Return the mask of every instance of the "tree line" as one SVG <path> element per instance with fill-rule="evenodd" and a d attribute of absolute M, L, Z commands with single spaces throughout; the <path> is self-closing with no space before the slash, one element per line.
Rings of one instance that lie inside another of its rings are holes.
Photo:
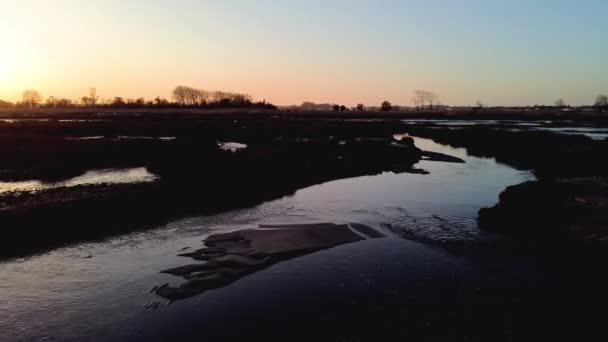
<path fill-rule="evenodd" d="M 90 88 L 88 96 L 84 96 L 77 100 L 52 96 L 43 101 L 43 97 L 37 90 L 27 90 L 23 92 L 21 101 L 16 103 L 0 100 L 0 108 L 55 108 L 88 107 L 139 108 L 153 107 L 158 108 L 177 108 L 181 107 L 198 108 L 245 108 L 276 109 L 277 107 L 265 101 L 254 102 L 250 95 L 238 93 L 221 91 L 211 91 L 185 86 L 178 86 L 173 89 L 171 100 L 160 97 L 149 100 L 142 98 L 128 98 L 118 97 L 100 100 L 94 88 Z M 441 105 L 438 94 L 424 90 L 414 90 L 411 101 L 417 111 L 436 108 Z M 355 107 L 349 108 L 343 105 L 334 105 L 326 104 L 318 105 L 306 102 L 301 107 L 326 107 L 337 112 L 350 111 L 364 111 L 369 109 L 363 104 L 359 104 Z M 608 95 L 600 94 L 596 97 L 593 107 L 600 112 L 608 112 Z M 380 106 L 374 108 L 384 111 L 400 111 L 399 107 L 393 105 L 388 101 L 383 101 Z M 553 103 L 556 108 L 564 108 L 569 107 L 561 97 Z M 485 107 L 482 101 L 478 101 L 474 108 L 481 108 Z"/>
<path fill-rule="evenodd" d="M 426 108 L 428 109 L 432 109 L 440 104 L 439 100 L 439 96 L 435 93 L 430 91 L 420 90 L 415 90 L 413 93 L 414 95 L 411 101 L 414 105 L 416 110 L 420 111 Z M 385 112 L 394 111 L 398 111 L 402 108 L 393 105 L 390 101 L 386 100 L 381 103 L 379 110 Z M 351 110 L 358 111 L 364 111 L 368 108 L 363 104 L 356 104 L 358 105 Z M 344 111 L 348 109 L 344 106 L 336 105 L 333 107 L 334 111 Z"/>
<path fill-rule="evenodd" d="M 0 108 L 61 108 L 84 107 L 141 108 L 151 107 L 160 108 L 178 108 L 182 107 L 195 108 L 246 108 L 277 109 L 274 105 L 266 102 L 265 100 L 254 102 L 250 95 L 238 93 L 221 91 L 210 91 L 184 86 L 178 86 L 172 90 L 172 96 L 171 100 L 161 97 L 157 97 L 151 100 L 147 100 L 143 97 L 137 98 L 125 98 L 117 96 L 112 99 L 100 99 L 97 95 L 96 88 L 90 88 L 88 96 L 84 96 L 77 100 L 52 96 L 45 99 L 38 91 L 31 89 L 23 92 L 21 101 L 14 103 L 0 100 Z"/>

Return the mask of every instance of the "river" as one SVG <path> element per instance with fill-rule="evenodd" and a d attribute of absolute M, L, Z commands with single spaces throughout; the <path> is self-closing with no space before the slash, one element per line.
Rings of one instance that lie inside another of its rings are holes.
<path fill-rule="evenodd" d="M 389 303 L 409 303 L 415 308 L 423 298 L 425 309 L 415 315 L 421 320 L 436 313 L 435 306 L 444 308 L 462 292 L 472 291 L 483 266 L 473 258 L 448 251 L 444 246 L 496 239 L 477 230 L 476 219 L 478 209 L 496 204 L 499 193 L 508 186 L 533 179 L 531 173 L 514 169 L 493 160 L 469 156 L 465 150 L 437 144 L 430 140 L 416 138 L 416 145 L 422 149 L 449 154 L 464 159 L 464 164 L 422 161 L 415 167 L 427 170 L 429 174 L 390 173 L 335 181 L 302 189 L 290 196 L 253 207 L 209 216 L 185 218 L 157 228 L 100 241 L 72 245 L 30 257 L 0 262 L 0 340 L 147 340 L 196 337 L 247 336 L 254 338 L 258 332 L 276 328 L 279 321 L 293 334 L 306 326 L 294 326 L 295 322 L 307 322 L 309 328 L 328 325 L 337 327 L 356 316 L 365 321 L 365 315 L 392 316 L 404 313 Z M 244 278 L 224 288 L 210 291 L 190 299 L 169 303 L 149 292 L 153 287 L 165 283 L 178 284 L 181 279 L 159 272 L 168 268 L 188 264 L 191 260 L 177 256 L 181 251 L 201 248 L 202 239 L 212 233 L 255 227 L 261 223 L 286 223 L 291 222 L 356 222 L 366 224 L 382 231 L 389 237 L 345 245 L 284 262 Z M 349 337 L 348 329 L 338 328 L 338 336 Z M 377 313 L 370 309 L 377 306 L 381 312 Z M 417 319 L 412 324 L 419 328 Z"/>

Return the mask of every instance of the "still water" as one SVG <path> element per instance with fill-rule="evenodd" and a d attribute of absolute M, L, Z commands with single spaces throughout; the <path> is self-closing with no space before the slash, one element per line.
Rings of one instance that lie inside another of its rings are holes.
<path fill-rule="evenodd" d="M 545 131 L 565 135 L 570 135 L 585 136 L 595 140 L 603 140 L 608 139 L 608 129 L 605 127 L 596 127 L 591 124 L 576 124 L 572 122 L 565 121 L 532 121 L 510 120 L 447 120 L 425 119 L 412 119 L 408 120 L 401 120 L 405 123 L 413 125 L 420 124 L 428 125 L 430 124 L 440 128 L 448 127 L 452 129 L 456 129 L 474 126 L 486 126 L 491 127 L 500 126 L 500 129 L 506 129 L 512 131 Z"/>
<path fill-rule="evenodd" d="M 253 207 L 210 216 L 183 219 L 155 229 L 96 242 L 78 244 L 35 256 L 0 262 L 0 340 L 142 340 L 222 334 L 225 321 L 238 324 L 262 317 L 330 317 L 341 314 L 331 308 L 350 309 L 363 294 L 392 295 L 401 288 L 435 289 L 443 294 L 460 290 L 475 271 L 474 265 L 435 246 L 434 242 L 479 240 L 486 237 L 477 229 L 475 220 L 479 208 L 494 205 L 498 200 L 498 195 L 505 187 L 532 179 L 532 175 L 498 163 L 493 160 L 468 156 L 465 149 L 457 149 L 437 144 L 430 140 L 416 138 L 416 145 L 425 150 L 447 153 L 465 159 L 465 164 L 422 161 L 416 167 L 430 171 L 428 175 L 390 173 L 335 181 L 303 189 L 290 196 Z M 225 288 L 209 291 L 197 297 L 169 304 L 149 292 L 154 286 L 166 283 L 178 284 L 180 279 L 159 272 L 167 268 L 193 263 L 188 259 L 177 257 L 183 250 L 202 248 L 202 239 L 212 233 L 254 227 L 261 223 L 284 223 L 289 222 L 360 222 L 381 230 L 389 237 L 339 247 L 281 263 L 244 278 Z"/>
<path fill-rule="evenodd" d="M 89 171 L 80 176 L 61 182 L 44 182 L 37 180 L 13 182 L 0 182 L 0 193 L 19 191 L 38 191 L 48 189 L 63 187 L 73 187 L 81 185 L 112 184 L 121 184 L 142 183 L 155 182 L 159 177 L 151 173 L 144 167 L 139 168 L 121 169 L 115 169 L 95 170 Z"/>

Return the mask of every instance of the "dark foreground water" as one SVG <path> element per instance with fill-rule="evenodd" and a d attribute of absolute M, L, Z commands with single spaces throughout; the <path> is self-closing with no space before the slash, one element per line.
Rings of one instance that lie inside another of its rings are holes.
<path fill-rule="evenodd" d="M 578 300 L 564 300 L 563 290 L 570 287 L 542 258 L 530 260 L 511 249 L 501 253 L 501 238 L 480 233 L 474 222 L 479 208 L 494 205 L 504 187 L 532 179 L 528 172 L 518 171 L 489 159 L 469 157 L 465 150 L 446 147 L 424 139 L 415 139 L 421 149 L 446 153 L 466 159 L 466 165 L 423 161 L 417 167 L 430 171 L 428 175 L 386 173 L 381 175 L 341 180 L 302 189 L 292 196 L 253 207 L 212 216 L 187 218 L 150 231 L 136 233 L 96 243 L 83 243 L 36 256 L 0 262 L 0 340 L 80 340 L 247 339 L 258 340 L 262 338 L 352 340 L 376 336 L 451 336 L 458 340 L 476 339 L 482 333 L 501 339 L 509 339 L 525 330 L 525 324 L 534 324 L 534 317 L 547 311 L 558 297 L 562 306 Z M 367 224 L 384 232 L 389 237 L 341 246 L 281 263 L 242 279 L 222 289 L 212 290 L 191 299 L 169 303 L 148 292 L 155 286 L 167 283 L 179 284 L 180 278 L 158 273 L 167 268 L 193 263 L 176 255 L 185 250 L 203 247 L 201 240 L 212 233 L 254 227 L 261 223 L 284 223 L 288 222 L 355 222 Z M 511 330 L 513 319 L 523 325 Z M 556 289 L 545 285 L 561 283 Z"/>

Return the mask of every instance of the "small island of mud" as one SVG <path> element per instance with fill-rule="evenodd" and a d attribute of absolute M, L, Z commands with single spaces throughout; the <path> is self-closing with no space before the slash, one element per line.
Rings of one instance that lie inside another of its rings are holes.
<path fill-rule="evenodd" d="M 226 286 L 248 275 L 262 270 L 282 261 L 344 244 L 357 242 L 366 239 L 384 237 L 382 233 L 368 226 L 360 224 L 341 224 L 323 223 L 319 224 L 286 224 L 260 225 L 259 229 L 242 230 L 209 236 L 204 241 L 206 247 L 191 253 L 185 253 L 180 255 L 203 262 L 170 269 L 162 272 L 185 278 L 186 282 L 177 287 L 173 287 L 166 284 L 154 289 L 155 293 L 164 298 L 171 300 L 183 299 L 197 295 L 211 289 Z"/>

